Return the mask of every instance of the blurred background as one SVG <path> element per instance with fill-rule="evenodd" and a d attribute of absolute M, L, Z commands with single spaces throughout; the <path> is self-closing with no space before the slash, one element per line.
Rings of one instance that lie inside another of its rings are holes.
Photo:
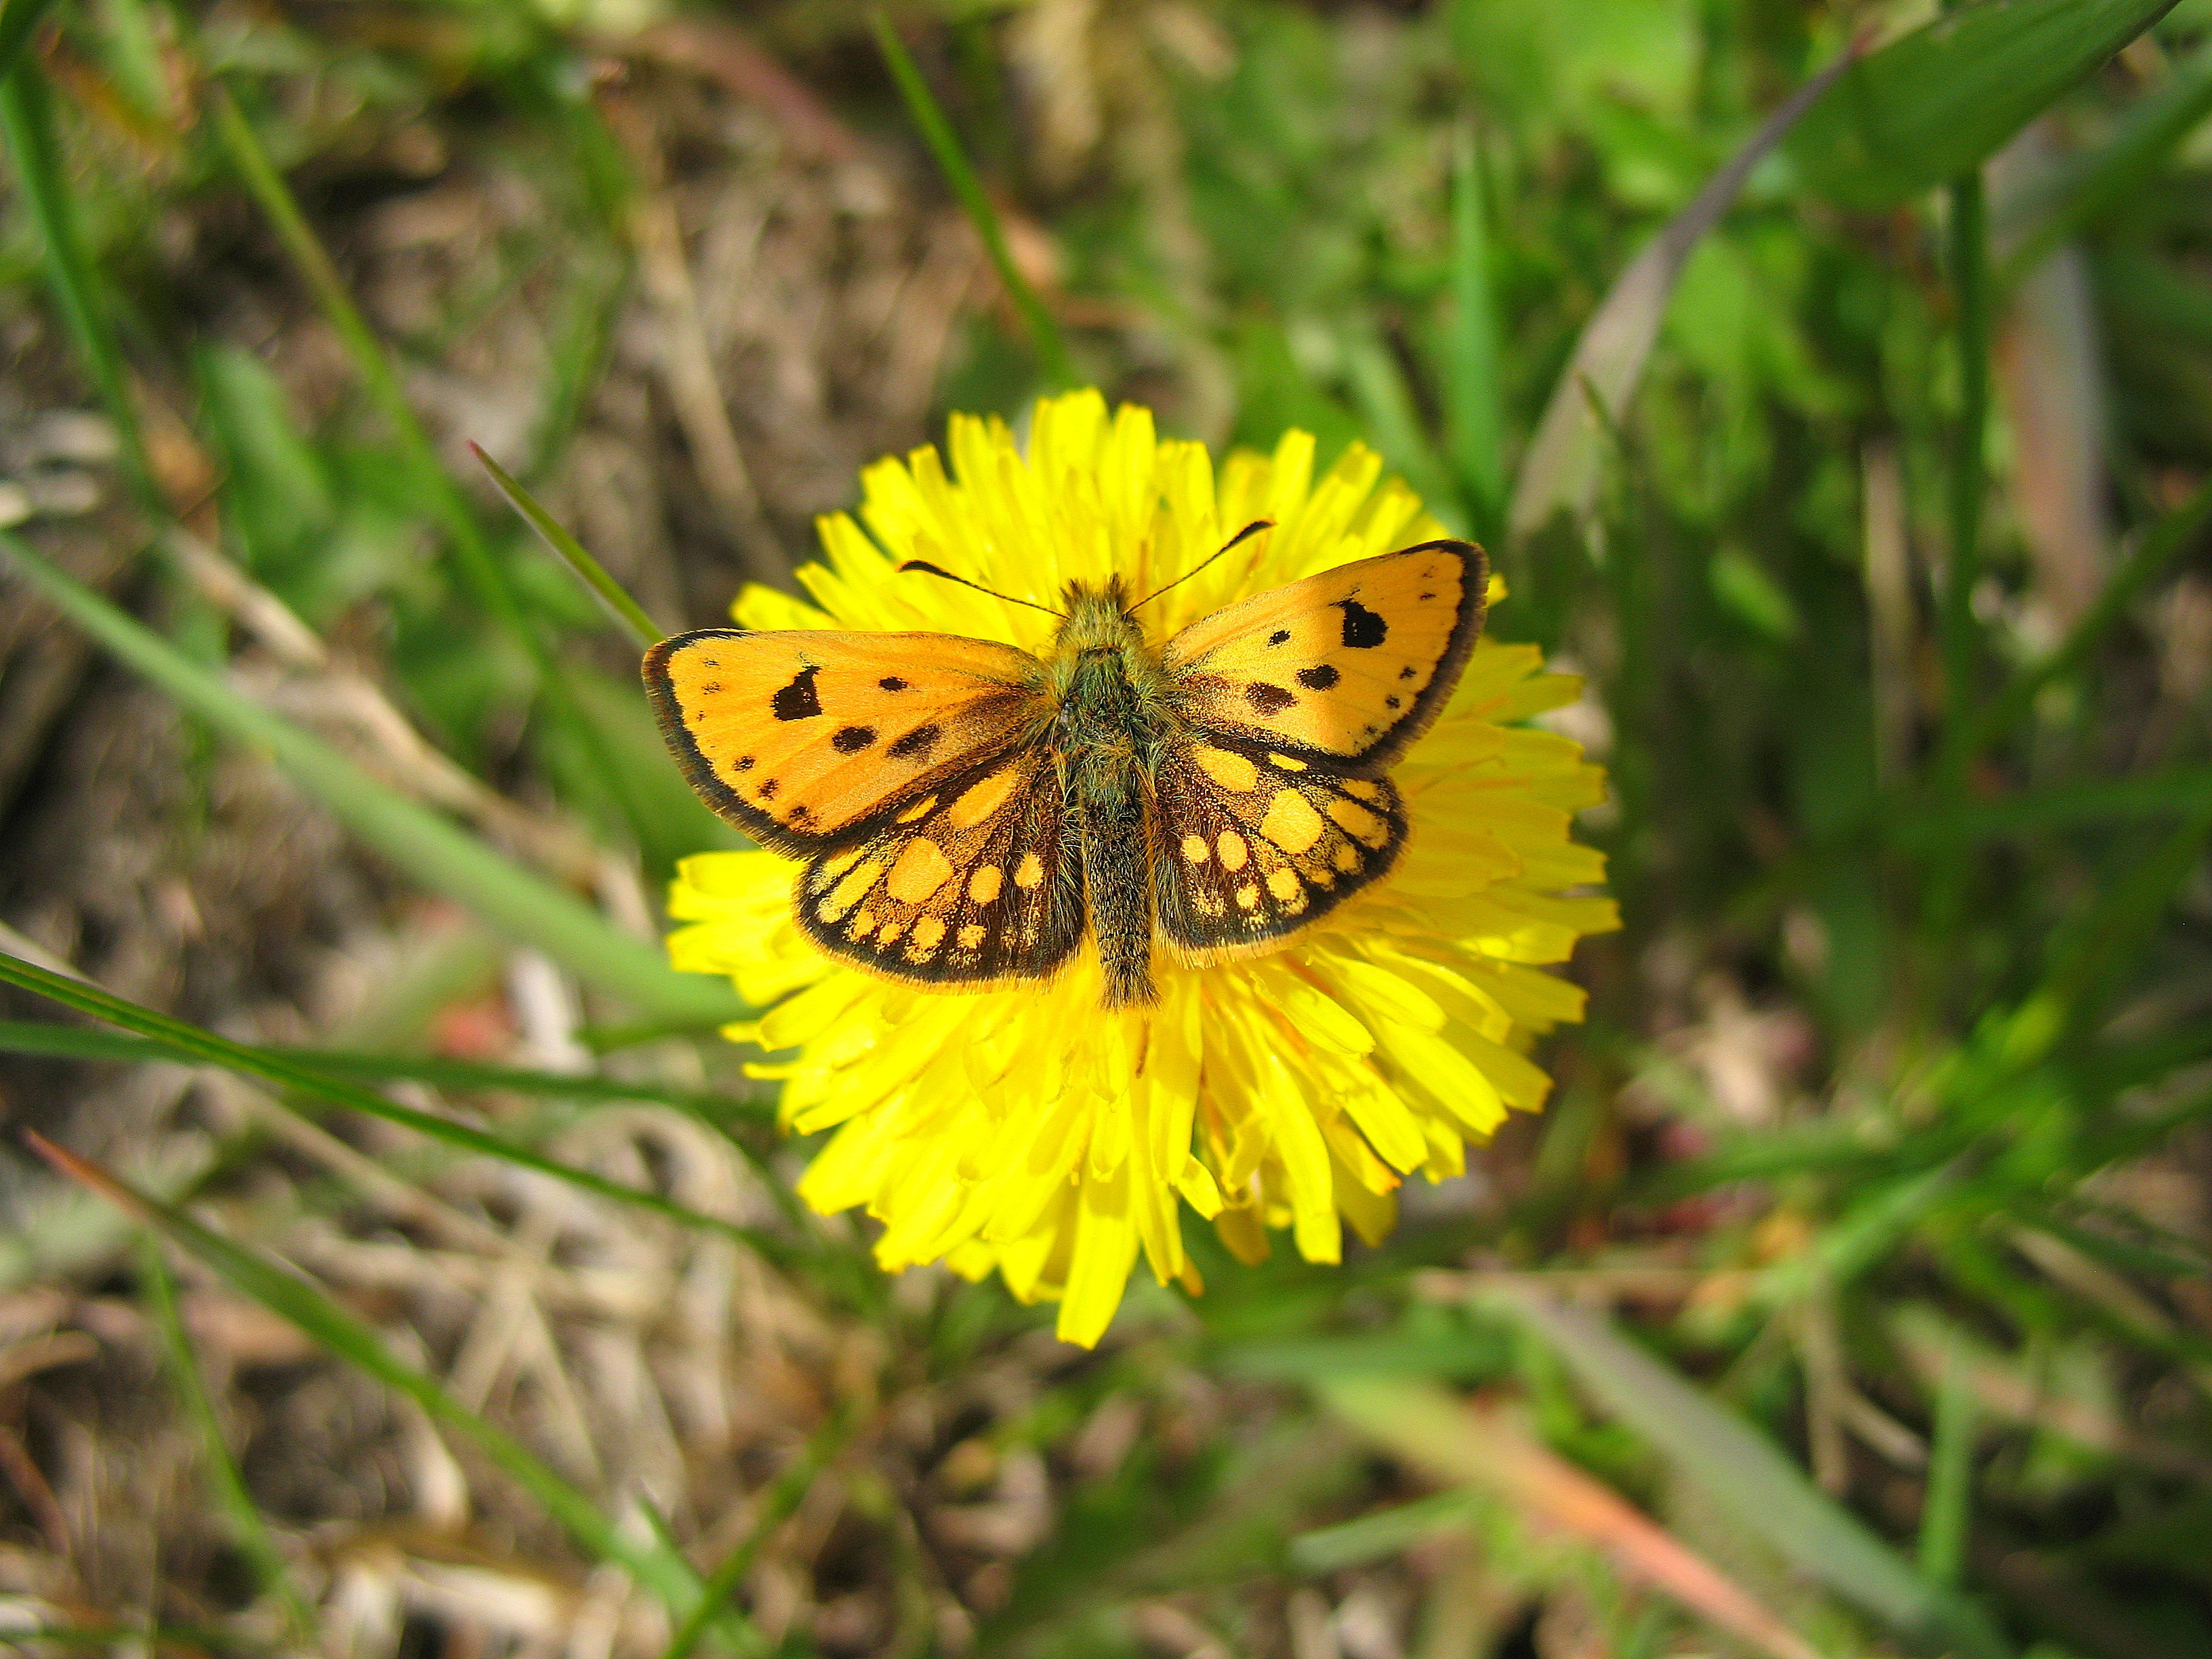
<path fill-rule="evenodd" d="M 880 15 L 837 0 L 5 1 L 0 7 L 0 1640 L 37 1654 L 1176 1656 L 1176 1659 L 1603 1659 L 1717 1654 L 2197 1659 L 2212 1653 L 2212 7 L 2188 0 L 908 0 Z M 659 896 L 677 857 L 734 842 L 665 759 L 625 641 L 500 499 L 465 446 L 493 454 L 665 624 L 714 623 L 744 580 L 784 584 L 866 462 L 1073 382 L 1151 404 L 1171 434 L 1268 447 L 1287 425 L 1375 447 L 1508 581 L 1490 626 L 1589 681 L 1553 723 L 1610 768 L 1613 799 L 1585 817 L 1628 924 L 1577 954 L 1591 1014 L 1539 1050 L 1557 1091 L 1343 1268 L 1237 1265 L 1192 1221 L 1205 1297 L 1138 1285 L 1098 1352 L 1073 1350 L 994 1284 L 872 1272 L 866 1224 L 799 1214 L 769 1095 L 712 1030 L 738 1012 L 724 987 L 665 969 Z M 88 1160 L 57 1174 L 22 1131 Z"/>

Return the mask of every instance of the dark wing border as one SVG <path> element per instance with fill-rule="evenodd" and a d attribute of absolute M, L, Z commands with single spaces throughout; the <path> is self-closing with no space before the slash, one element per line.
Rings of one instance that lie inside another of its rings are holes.
<path fill-rule="evenodd" d="M 838 850 L 867 836 L 921 796 L 944 787 L 947 774 L 924 776 L 872 812 L 837 830 L 819 834 L 799 832 L 747 804 L 717 775 L 684 720 L 665 663 L 676 650 L 706 641 L 771 636 L 775 630 L 706 628 L 662 639 L 646 652 L 641 669 L 647 696 L 663 737 L 689 785 L 715 813 L 763 847 L 787 855 L 802 856 Z M 1000 757 L 1022 741 L 1018 729 L 1001 745 L 963 752 L 958 764 L 981 763 Z"/>
<path fill-rule="evenodd" d="M 1479 640 L 1486 616 L 1489 569 L 1486 554 L 1479 544 L 1455 538 L 1439 538 L 1375 556 L 1377 560 L 1439 550 L 1460 556 L 1468 569 L 1452 634 L 1431 678 L 1408 710 L 1369 748 L 1350 757 L 1291 743 L 1257 727 L 1212 722 L 1186 714 L 1188 725 L 1214 739 L 1225 739 L 1291 757 L 1318 770 L 1342 776 L 1376 777 L 1431 728 L 1455 686 Z"/>

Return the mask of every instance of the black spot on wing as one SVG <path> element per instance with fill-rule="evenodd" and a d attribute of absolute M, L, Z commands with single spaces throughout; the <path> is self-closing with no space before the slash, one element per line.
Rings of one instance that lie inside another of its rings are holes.
<path fill-rule="evenodd" d="M 1414 679 L 1417 676 L 1417 669 L 1413 665 L 1408 665 L 1401 668 L 1399 678 L 1401 681 Z"/>
<path fill-rule="evenodd" d="M 747 755 L 739 757 L 734 763 L 734 770 L 740 773 L 750 771 L 757 763 L 755 756 Z"/>
<path fill-rule="evenodd" d="M 1292 636 L 1288 629 L 1279 629 L 1271 634 L 1267 642 L 1270 647 L 1278 647 L 1288 641 Z"/>
<path fill-rule="evenodd" d="M 908 689 L 908 682 L 899 677 L 894 675 L 882 678 L 878 683 L 881 689 L 888 692 L 898 692 Z"/>
<path fill-rule="evenodd" d="M 790 721 L 818 716 L 822 712 L 822 706 L 814 684 L 819 667 L 811 665 L 801 670 L 790 683 L 774 694 L 771 700 L 772 712 L 778 720 Z"/>
<path fill-rule="evenodd" d="M 894 741 L 890 746 L 888 752 L 892 758 L 926 762 L 941 736 L 941 728 L 933 724 L 917 727 Z"/>
<path fill-rule="evenodd" d="M 1264 717 L 1279 715 L 1295 703 L 1296 696 L 1282 687 L 1262 682 L 1253 682 L 1244 688 L 1244 696 L 1254 709 Z"/>
<path fill-rule="evenodd" d="M 773 799 L 779 788 L 779 780 L 771 778 L 763 781 L 758 791 L 761 799 L 764 800 Z"/>
<path fill-rule="evenodd" d="M 1311 690 L 1324 691 L 1336 686 L 1340 678 L 1339 672 L 1333 665 L 1322 664 L 1298 671 L 1297 678 L 1301 684 Z"/>
<path fill-rule="evenodd" d="M 833 735 L 831 741 L 833 748 L 842 754 L 857 753 L 869 747 L 876 741 L 877 734 L 872 727 L 851 726 L 841 729 Z"/>
<path fill-rule="evenodd" d="M 1388 635 L 1388 624 L 1383 617 L 1362 605 L 1355 599 L 1349 599 L 1334 603 L 1343 613 L 1341 641 L 1347 647 L 1357 648 L 1371 648 L 1382 643 Z"/>

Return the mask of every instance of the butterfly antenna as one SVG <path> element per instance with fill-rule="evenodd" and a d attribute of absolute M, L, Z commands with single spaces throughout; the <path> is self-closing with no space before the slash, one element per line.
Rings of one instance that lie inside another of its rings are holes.
<path fill-rule="evenodd" d="M 1011 604 L 1038 610 L 1056 617 L 1064 617 L 1064 613 L 1048 606 L 1003 593 L 950 572 L 925 561 L 907 560 L 896 568 L 901 574 L 913 572 L 930 574 L 970 588 Z"/>
<path fill-rule="evenodd" d="M 1212 556 L 1194 568 L 1128 606 L 1123 614 L 1127 615 L 1184 582 L 1191 580 L 1244 541 L 1260 532 L 1274 527 L 1274 520 L 1261 519 L 1247 525 Z"/>

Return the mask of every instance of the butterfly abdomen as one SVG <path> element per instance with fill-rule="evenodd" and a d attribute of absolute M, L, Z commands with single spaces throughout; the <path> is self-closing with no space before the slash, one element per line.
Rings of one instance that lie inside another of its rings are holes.
<path fill-rule="evenodd" d="M 1079 838 L 1085 897 L 1104 978 L 1103 1001 L 1108 1008 L 1150 1006 L 1158 1000 L 1151 968 L 1154 923 L 1149 799 L 1144 765 L 1147 719 L 1143 699 L 1131 682 L 1121 650 L 1096 647 L 1078 653 L 1055 724 L 1055 743 L 1062 759 L 1068 807 Z"/>

